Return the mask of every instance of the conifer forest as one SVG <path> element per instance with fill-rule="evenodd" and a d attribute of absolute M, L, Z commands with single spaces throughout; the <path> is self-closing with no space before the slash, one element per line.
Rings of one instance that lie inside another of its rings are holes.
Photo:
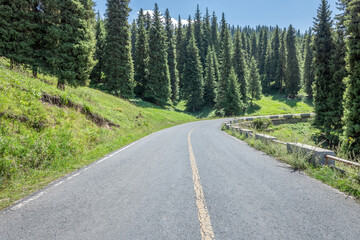
<path fill-rule="evenodd" d="M 231 25 L 227 22 L 226 13 L 218 13 L 206 8 L 206 12 L 201 12 L 199 6 L 187 16 L 172 16 L 168 8 L 163 14 L 156 3 L 151 13 L 142 9 L 129 9 L 130 0 L 107 0 L 107 10 L 104 18 L 94 11 L 94 2 L 90 0 L 0 0 L 0 56 L 10 59 L 11 67 L 21 65 L 30 70 L 35 77 L 40 73 L 50 74 L 58 78 L 57 88 L 65 89 L 66 85 L 77 86 L 87 85 L 125 99 L 139 98 L 162 107 L 184 101 L 188 112 L 200 111 L 205 107 L 216 109 L 217 116 L 239 116 L 258 99 L 265 94 L 281 94 L 289 98 L 297 98 L 300 93 L 313 101 L 316 115 L 314 125 L 322 131 L 326 140 L 349 150 L 360 154 L 360 0 L 338 0 L 337 6 L 340 13 L 333 17 L 327 0 L 319 0 L 318 10 L 311 27 L 307 31 L 302 32 L 289 23 L 287 29 L 276 26 L 261 26 L 251 27 L 243 23 Z M 137 11 L 138 17 L 133 22 L 129 22 L 129 11 Z M 178 19 L 178 24 L 173 24 L 172 18 Z M 188 19 L 185 24 L 181 19 Z"/>

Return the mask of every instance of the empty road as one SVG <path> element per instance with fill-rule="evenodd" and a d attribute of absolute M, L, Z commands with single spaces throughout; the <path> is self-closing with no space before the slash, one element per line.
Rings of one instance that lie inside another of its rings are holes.
<path fill-rule="evenodd" d="M 185 124 L 160 131 L 123 148 L 91 165 L 64 178 L 0 213 L 0 239 L 34 239 L 38 240 L 75 239 L 122 239 L 126 240 L 141 239 L 167 240 L 176 239 L 192 240 L 203 239 L 302 239 L 360 239 L 360 205 L 349 197 L 299 172 L 295 172 L 288 166 L 250 147 L 245 143 L 227 135 L 220 130 L 222 120 L 212 120 Z"/>

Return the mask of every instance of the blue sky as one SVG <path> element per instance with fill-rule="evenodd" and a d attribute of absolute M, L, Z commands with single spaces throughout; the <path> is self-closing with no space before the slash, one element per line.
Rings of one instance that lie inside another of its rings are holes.
<path fill-rule="evenodd" d="M 132 0 L 130 4 L 132 11 L 129 18 L 131 20 L 137 17 L 137 13 L 141 7 L 145 10 L 152 10 L 156 1 L 161 11 L 164 12 L 166 8 L 169 8 L 170 13 L 173 18 L 177 19 L 180 13 L 182 19 L 187 19 L 190 14 L 193 18 L 198 3 L 203 16 L 207 6 L 211 14 L 214 10 L 219 20 L 224 11 L 227 22 L 231 24 L 243 26 L 248 25 L 252 26 L 261 25 L 288 27 L 290 23 L 297 29 L 304 31 L 313 26 L 313 18 L 316 14 L 317 9 L 321 0 L 199 0 L 195 1 L 191 0 L 159 0 L 155 1 L 147 0 Z M 106 0 L 94 0 L 96 3 L 96 8 L 103 15 L 106 11 Z M 334 15 L 337 12 L 335 4 L 338 0 L 328 0 Z"/>

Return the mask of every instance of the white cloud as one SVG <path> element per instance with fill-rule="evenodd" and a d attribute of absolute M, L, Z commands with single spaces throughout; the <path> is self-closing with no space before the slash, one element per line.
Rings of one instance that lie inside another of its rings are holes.
<path fill-rule="evenodd" d="M 176 27 L 178 26 L 178 21 L 176 19 L 172 18 L 171 18 L 173 26 Z M 144 15 L 145 15 L 149 12 L 150 15 L 153 16 L 154 12 L 153 10 L 144 10 L 143 13 L 144 11 Z M 181 22 L 183 26 L 188 24 L 188 20 L 186 20 L 182 19 Z M 165 19 L 163 15 L 161 17 L 162 22 L 165 24 Z"/>

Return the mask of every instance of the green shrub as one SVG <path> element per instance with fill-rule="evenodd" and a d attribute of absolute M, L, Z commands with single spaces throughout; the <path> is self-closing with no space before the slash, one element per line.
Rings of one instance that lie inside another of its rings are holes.
<path fill-rule="evenodd" d="M 256 118 L 252 123 L 253 127 L 258 130 L 264 130 L 268 128 L 268 127 L 272 125 L 272 123 L 270 119 L 268 118 Z"/>

